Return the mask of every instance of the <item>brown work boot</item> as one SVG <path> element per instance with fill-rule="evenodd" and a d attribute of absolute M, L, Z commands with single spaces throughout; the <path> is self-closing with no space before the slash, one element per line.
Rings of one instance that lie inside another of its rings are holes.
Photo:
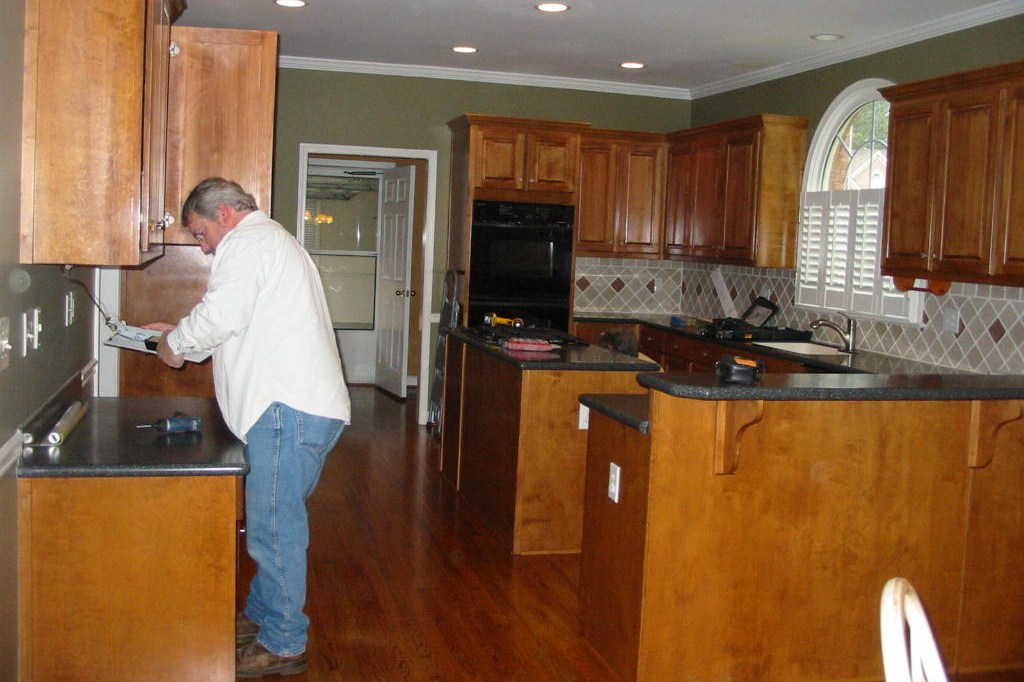
<path fill-rule="evenodd" d="M 268 650 L 256 640 L 254 640 L 238 650 L 236 660 L 236 678 L 255 678 L 270 675 L 278 675 L 283 676 L 297 674 L 307 671 L 308 666 L 308 658 L 305 652 L 295 656 L 288 657 L 280 656 Z"/>
<path fill-rule="evenodd" d="M 243 612 L 236 615 L 236 647 L 250 642 L 256 638 L 259 632 L 260 627 L 256 622 L 251 620 Z"/>

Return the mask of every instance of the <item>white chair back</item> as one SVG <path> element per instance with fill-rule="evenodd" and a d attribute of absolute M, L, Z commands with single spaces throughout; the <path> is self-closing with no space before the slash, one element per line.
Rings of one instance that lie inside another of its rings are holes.
<path fill-rule="evenodd" d="M 901 577 L 893 577 L 884 585 L 881 598 L 880 619 L 883 659 L 886 682 L 948 682 L 944 667 L 928 619 L 918 595 L 909 581 Z"/>

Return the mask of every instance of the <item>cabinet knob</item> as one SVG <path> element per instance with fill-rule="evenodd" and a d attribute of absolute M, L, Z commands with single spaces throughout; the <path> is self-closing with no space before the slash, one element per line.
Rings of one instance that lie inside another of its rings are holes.
<path fill-rule="evenodd" d="M 158 230 L 163 231 L 175 223 L 175 219 L 169 212 L 165 212 L 163 219 L 157 222 L 155 226 Z"/>
<path fill-rule="evenodd" d="M 181 52 L 181 48 L 177 43 L 172 41 L 169 45 L 168 50 L 170 57 L 177 57 Z"/>

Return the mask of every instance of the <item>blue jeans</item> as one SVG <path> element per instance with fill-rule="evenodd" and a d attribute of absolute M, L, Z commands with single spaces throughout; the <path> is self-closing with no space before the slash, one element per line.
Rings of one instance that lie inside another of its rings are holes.
<path fill-rule="evenodd" d="M 309 620 L 303 611 L 305 605 L 309 530 L 306 501 L 318 482 L 327 454 L 337 442 L 345 425 L 344 421 L 307 414 L 280 403 L 272 403 L 247 434 L 246 454 L 250 467 L 245 483 L 246 537 L 248 552 L 256 564 L 257 572 L 252 581 L 245 610 L 246 615 L 260 626 L 258 641 L 269 650 L 281 656 L 294 656 L 305 652 Z"/>

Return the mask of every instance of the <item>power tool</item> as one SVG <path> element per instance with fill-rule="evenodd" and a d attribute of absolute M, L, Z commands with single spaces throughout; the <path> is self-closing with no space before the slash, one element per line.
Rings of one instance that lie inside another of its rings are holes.
<path fill-rule="evenodd" d="M 160 419 L 150 424 L 140 424 L 135 428 L 156 428 L 159 432 L 167 434 L 173 434 L 201 432 L 201 419 L 195 416 L 189 415 L 183 412 L 177 411 L 170 417 Z"/>

